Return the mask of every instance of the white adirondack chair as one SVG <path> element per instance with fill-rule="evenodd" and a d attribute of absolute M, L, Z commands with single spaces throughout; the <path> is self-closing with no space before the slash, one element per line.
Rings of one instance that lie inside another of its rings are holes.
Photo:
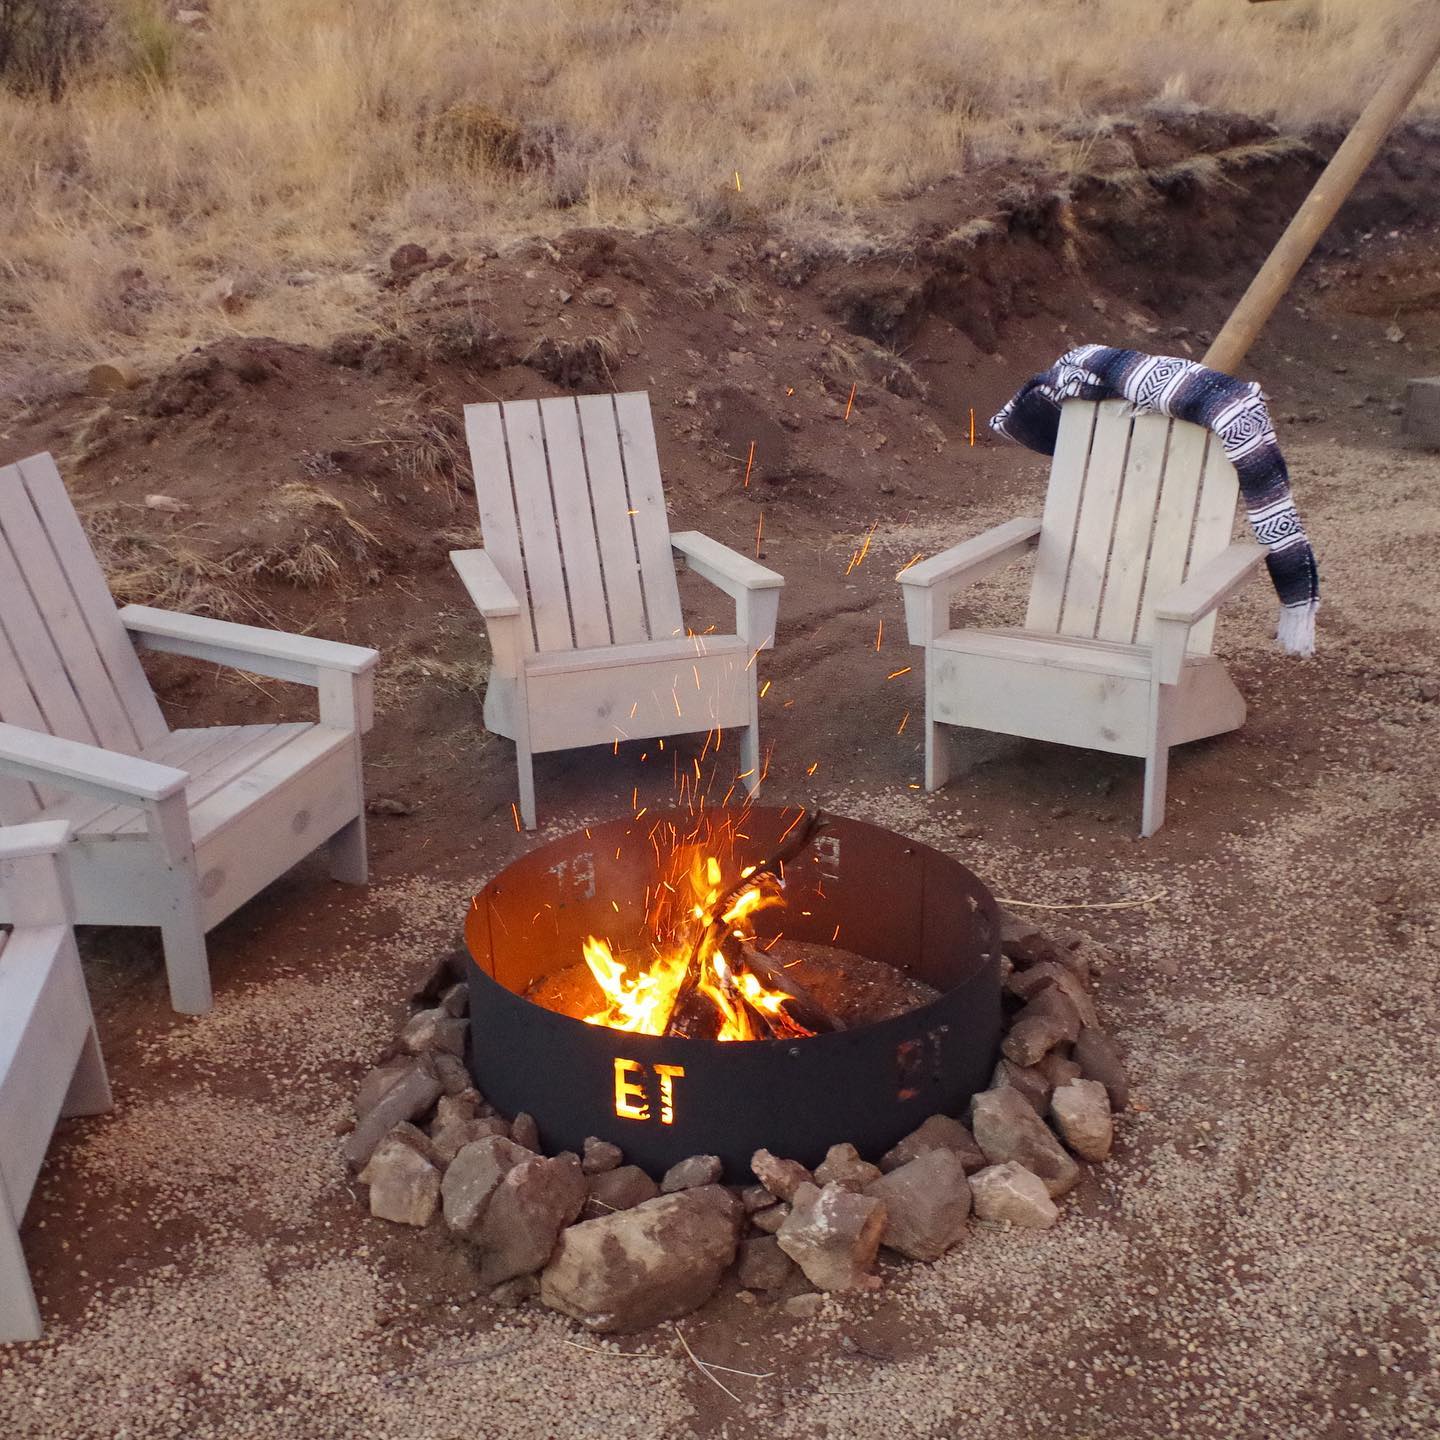
<path fill-rule="evenodd" d="M 697 532 L 670 535 L 648 396 L 638 392 L 466 406 L 466 428 L 475 476 L 485 549 L 452 552 L 450 556 L 488 628 L 493 662 L 483 708 L 487 728 L 516 741 L 522 822 L 536 826 L 532 754 L 633 739 L 742 727 L 742 776 L 752 793 L 760 779 L 756 653 L 773 645 L 782 576 Z M 735 634 L 694 636 L 684 626 L 675 571 L 677 558 L 736 600 Z"/>
<path fill-rule="evenodd" d="M 204 933 L 321 844 L 328 843 L 332 876 L 359 885 L 367 879 L 360 739 L 371 722 L 375 650 L 139 606 L 116 607 L 51 457 L 40 455 L 0 469 L 0 823 L 63 818 L 74 826 L 69 861 L 79 923 L 159 926 L 162 933 L 172 1004 L 183 1013 L 202 1013 L 212 1005 Z M 136 646 L 195 657 L 317 688 L 321 722 L 169 730 L 136 653 Z M 0 896 L 0 923 L 10 919 L 6 901 Z"/>
<path fill-rule="evenodd" d="M 63 821 L 0 828 L 0 890 L 9 896 L 14 933 L 0 933 L 0 1342 L 39 1339 L 41 1322 L 19 1237 L 19 1229 L 58 1117 L 99 1113 L 111 1107 L 111 1095 L 73 935 L 71 896 L 62 861 L 71 833 Z"/>
<path fill-rule="evenodd" d="M 1153 415 L 1135 417 L 1126 401 L 1064 403 L 1043 518 L 1012 520 L 900 573 L 910 639 L 926 651 L 925 785 L 931 791 L 947 782 L 950 767 L 946 726 L 962 726 L 1145 758 L 1142 834 L 1149 836 L 1164 822 L 1169 747 L 1234 729 L 1245 721 L 1245 703 L 1220 661 L 1211 655 L 1216 608 L 1263 563 L 1264 551 L 1253 543 L 1230 543 L 1239 482 L 1218 441 L 1202 427 Z M 967 586 L 1035 549 L 1037 557 L 1024 627 L 992 629 L 951 629 L 951 604 Z"/>

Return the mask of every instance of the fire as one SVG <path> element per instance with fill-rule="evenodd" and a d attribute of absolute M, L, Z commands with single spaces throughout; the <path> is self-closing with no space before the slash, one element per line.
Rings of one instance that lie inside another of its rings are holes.
<path fill-rule="evenodd" d="M 583 943 L 583 956 L 607 1003 L 583 1020 L 630 1033 L 664 1035 L 692 990 L 708 1000 L 719 1020 L 717 1040 L 734 1041 L 812 1034 L 787 1012 L 795 997 L 767 987 L 745 964 L 739 948 L 757 938 L 747 921 L 762 909 L 784 904 L 781 881 L 773 874 L 747 865 L 728 883 L 719 858 L 695 845 L 674 850 L 667 870 L 680 875 L 679 884 L 663 879 L 657 889 L 661 895 L 650 915 L 649 963 L 628 965 L 618 957 L 608 940 L 591 934 Z"/>

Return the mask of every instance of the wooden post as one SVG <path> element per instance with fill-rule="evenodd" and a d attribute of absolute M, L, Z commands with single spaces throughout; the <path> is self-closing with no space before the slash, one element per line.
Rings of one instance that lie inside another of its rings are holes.
<path fill-rule="evenodd" d="M 1440 57 L 1440 7 L 1424 6 L 1424 19 L 1417 13 L 1399 63 L 1370 101 L 1203 358 L 1203 365 L 1231 373 L 1238 366 L 1321 236 Z"/>

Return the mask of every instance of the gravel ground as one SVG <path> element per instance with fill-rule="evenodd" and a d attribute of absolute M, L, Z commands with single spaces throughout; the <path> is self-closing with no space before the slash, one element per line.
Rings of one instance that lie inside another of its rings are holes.
<path fill-rule="evenodd" d="M 430 878 L 383 878 L 363 897 L 312 882 L 282 886 L 218 939 L 226 978 L 213 1016 L 181 1022 L 160 1009 L 101 1015 L 120 1102 L 111 1117 L 65 1126 L 34 1201 L 26 1236 L 49 1325 L 44 1341 L 0 1354 L 0 1435 L 19 1437 L 449 1438 L 453 1436 L 952 1436 L 1421 1437 L 1440 1431 L 1440 1145 L 1436 1129 L 1440 1034 L 1435 972 L 1437 663 L 1435 458 L 1311 443 L 1290 453 L 1327 587 L 1317 662 L 1288 662 L 1270 643 L 1274 598 L 1257 584 L 1222 620 L 1220 642 L 1254 708 L 1247 730 L 1177 757 L 1169 827 L 1152 843 L 1134 842 L 1136 777 L 1129 764 L 976 736 L 962 742 L 966 771 L 941 797 L 831 772 L 815 799 L 954 851 L 1007 897 L 1056 903 L 1164 896 L 1133 909 L 1026 913 L 1089 928 L 1118 951 L 1101 999 L 1131 1056 L 1136 1095 L 1114 1159 L 1090 1174 L 1051 1233 L 1011 1235 L 976 1224 L 968 1241 L 938 1265 L 889 1268 L 879 1296 L 830 1302 L 810 1321 L 724 1295 L 680 1327 L 697 1354 L 741 1372 L 703 1378 L 671 1329 L 606 1344 L 541 1311 L 501 1312 L 471 1298 L 470 1279 L 444 1243 L 365 1218 L 337 1159 L 335 1134 L 359 1069 L 391 1031 L 407 986 L 454 933 L 466 895 L 500 860 L 447 851 Z M 876 595 L 892 560 L 933 544 L 933 536 L 877 535 Z M 774 657 L 781 680 L 806 666 L 800 639 Z M 984 606 L 1012 599 L 1014 582 L 989 587 Z M 554 812 L 556 834 L 592 817 Z"/>

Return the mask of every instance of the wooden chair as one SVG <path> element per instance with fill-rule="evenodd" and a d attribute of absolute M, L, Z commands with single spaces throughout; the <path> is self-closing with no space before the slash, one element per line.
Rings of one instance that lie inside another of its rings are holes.
<path fill-rule="evenodd" d="M 49 822 L 0 829 L 0 890 L 9 895 L 13 934 L 0 933 L 0 1342 L 39 1339 L 41 1322 L 19 1238 L 19 1229 L 58 1117 L 100 1113 L 111 1108 L 111 1095 L 71 926 L 71 896 L 62 861 L 71 834 L 67 823 Z"/>
<path fill-rule="evenodd" d="M 43 454 L 0 469 L 0 823 L 63 818 L 74 827 L 69 859 L 78 923 L 160 926 L 172 1002 L 180 1012 L 204 1013 L 212 1003 L 204 934 L 319 845 L 328 844 L 332 876 L 359 885 L 367 879 L 360 737 L 371 726 L 374 650 L 138 606 L 117 610 L 52 459 Z M 169 730 L 136 653 L 136 647 L 187 655 L 316 688 L 321 722 Z M 0 896 L 0 923 L 10 916 Z"/>
<path fill-rule="evenodd" d="M 731 727 L 743 728 L 741 773 L 751 792 L 760 781 L 756 654 L 773 645 L 782 576 L 698 533 L 670 535 L 648 395 L 631 393 L 468 405 L 465 414 L 485 548 L 451 553 L 451 558 L 488 627 L 493 662 L 483 708 L 487 728 L 516 741 L 521 815 L 527 829 L 536 825 L 532 757 L 535 753 Z M 735 634 L 698 636 L 685 628 L 675 573 L 676 557 L 736 600 Z"/>
<path fill-rule="evenodd" d="M 1015 519 L 901 572 L 909 638 L 926 651 L 925 785 L 930 791 L 946 783 L 950 769 L 944 726 L 963 726 L 1145 758 L 1142 834 L 1149 836 L 1164 822 L 1169 747 L 1234 729 L 1245 721 L 1245 703 L 1220 661 L 1211 655 L 1216 609 L 1264 560 L 1260 546 L 1230 541 L 1237 506 L 1238 478 L 1217 440 L 1201 427 L 1155 415 L 1134 416 L 1126 401 L 1065 402 L 1042 520 Z M 965 587 L 1035 549 L 1037 555 L 1024 627 L 992 629 L 951 629 L 950 606 Z"/>

